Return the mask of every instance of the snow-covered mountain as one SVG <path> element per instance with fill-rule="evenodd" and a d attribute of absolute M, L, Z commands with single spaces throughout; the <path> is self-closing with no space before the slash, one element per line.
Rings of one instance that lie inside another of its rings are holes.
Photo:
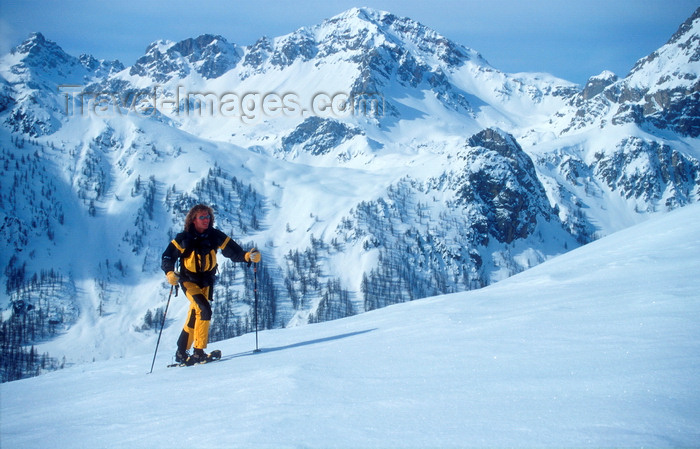
<path fill-rule="evenodd" d="M 697 381 L 700 358 L 699 290 L 700 204 L 694 204 L 621 231 L 483 289 L 409 302 L 331 322 L 259 332 L 259 354 L 253 334 L 215 343 L 225 353 L 221 362 L 186 368 L 166 368 L 173 354 L 160 351 L 151 375 L 152 349 L 136 356 L 84 365 L 0 385 L 0 430 L 4 447 L 71 449 L 76 447 L 189 448 L 328 447 L 386 448 L 551 447 L 638 447 L 675 448 L 696 446 L 700 438 L 700 388 Z M 195 421 L 185 412 L 195 399 L 207 412 Z M 176 339 L 178 325 L 165 329 L 164 339 Z"/>
<path fill-rule="evenodd" d="M 479 54 L 410 19 L 365 8 L 354 8 L 314 26 L 242 47 L 208 34 L 179 42 L 157 41 L 131 67 L 85 55 L 75 58 L 37 32 L 0 60 L 0 135 L 2 168 L 0 206 L 3 330 L 8 351 L 33 343 L 54 358 L 75 362 L 135 354 L 153 346 L 168 291 L 159 268 L 159 256 L 191 205 L 202 201 L 215 207 L 217 225 L 245 247 L 261 247 L 264 259 L 259 275 L 261 328 L 278 328 L 345 317 L 399 302 L 484 287 L 597 238 L 700 199 L 700 151 L 697 129 L 699 12 L 690 17 L 664 47 L 638 62 L 624 79 L 607 72 L 591 78 L 584 88 L 543 73 L 501 73 Z M 214 340 L 252 331 L 252 270 L 222 262 L 215 302 Z M 168 310 L 168 327 L 178 328 L 186 306 L 180 299 Z"/>

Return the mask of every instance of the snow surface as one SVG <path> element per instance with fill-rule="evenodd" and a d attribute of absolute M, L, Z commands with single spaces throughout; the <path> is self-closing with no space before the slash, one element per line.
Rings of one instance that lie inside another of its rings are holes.
<path fill-rule="evenodd" d="M 404 303 L 341 320 L 259 333 L 261 352 L 253 355 L 254 333 L 217 343 L 225 358 L 211 365 L 168 369 L 175 342 L 162 340 L 154 372 L 148 375 L 153 353 L 76 366 L 37 377 L 0 385 L 2 448 L 194 448 L 579 447 L 697 447 L 700 440 L 700 275 L 700 204 L 694 204 L 611 235 L 484 289 Z"/>

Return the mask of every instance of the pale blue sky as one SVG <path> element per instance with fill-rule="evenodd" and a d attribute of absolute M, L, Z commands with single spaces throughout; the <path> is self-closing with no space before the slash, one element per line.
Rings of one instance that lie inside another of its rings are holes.
<path fill-rule="evenodd" d="M 34 31 L 39 31 L 74 56 L 87 52 L 100 59 L 118 59 L 127 66 L 132 65 L 150 43 L 161 38 L 176 41 L 206 33 L 219 34 L 241 46 L 250 45 L 263 35 L 273 37 L 289 33 L 303 26 L 310 26 L 355 6 L 367 6 L 416 20 L 455 41 L 480 52 L 495 68 L 508 72 L 546 72 L 579 84 L 604 70 L 611 70 L 621 76 L 626 75 L 636 61 L 662 46 L 699 5 L 697 0 L 389 0 L 351 2 L 335 0 L 316 1 L 308 0 L 284 1 L 246 0 L 108 0 L 3 0 L 0 4 L 0 51 L 4 54 Z"/>

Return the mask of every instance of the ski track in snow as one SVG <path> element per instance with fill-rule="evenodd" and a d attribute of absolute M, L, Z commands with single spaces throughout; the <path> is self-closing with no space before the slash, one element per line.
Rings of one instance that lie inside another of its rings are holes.
<path fill-rule="evenodd" d="M 214 344 L 225 354 L 220 363 L 169 370 L 171 341 L 162 340 L 154 372 L 148 374 L 153 353 L 76 366 L 37 377 L 1 384 L 0 442 L 4 448 L 197 448 L 576 447 L 697 447 L 700 436 L 700 326 L 696 317 L 700 316 L 700 205 L 694 204 L 611 235 L 481 290 L 412 301 L 332 322 L 259 332 L 261 352 L 254 354 L 254 333 Z"/>

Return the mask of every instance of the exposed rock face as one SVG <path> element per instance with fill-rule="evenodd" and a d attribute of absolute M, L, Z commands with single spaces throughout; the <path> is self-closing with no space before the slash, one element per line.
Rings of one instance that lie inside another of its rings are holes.
<path fill-rule="evenodd" d="M 285 151 L 289 151 L 293 146 L 299 145 L 304 151 L 316 156 L 329 153 L 339 145 L 354 136 L 362 133 L 360 130 L 338 121 L 330 119 L 325 119 L 318 117 L 309 117 L 299 125 L 288 135 L 282 139 L 282 145 Z"/>
<path fill-rule="evenodd" d="M 602 120 L 607 116 L 613 125 L 632 123 L 642 126 L 650 125 L 660 129 L 668 129 L 689 137 L 700 137 L 700 80 L 697 75 L 700 70 L 700 7 L 678 30 L 665 45 L 648 56 L 639 60 L 624 79 L 618 80 L 609 71 L 590 79 L 583 91 L 573 102 L 578 108 L 565 132 L 574 131 Z"/>
<path fill-rule="evenodd" d="M 457 202 L 466 207 L 476 208 L 483 218 L 477 221 L 477 233 L 485 237 L 481 244 L 486 244 L 488 234 L 503 243 L 510 243 L 517 239 L 525 238 L 533 232 L 539 218 L 548 221 L 557 218 L 547 199 L 546 192 L 537 176 L 533 162 L 511 135 L 494 129 L 486 129 L 470 138 L 465 149 L 458 154 L 457 159 L 460 163 L 461 170 L 455 173 L 450 183 L 456 191 Z"/>
<path fill-rule="evenodd" d="M 182 78 L 186 76 L 193 70 L 206 79 L 216 78 L 230 70 L 242 59 L 236 44 L 229 44 L 222 36 L 208 35 L 203 35 L 194 39 L 190 38 L 177 43 L 162 41 L 155 42 L 146 49 L 146 54 L 140 58 L 136 62 L 130 69 L 130 75 L 135 75 L 148 77 L 158 82 L 165 82 L 173 78 Z"/>
<path fill-rule="evenodd" d="M 584 101 L 592 98 L 604 91 L 604 89 L 618 80 L 618 78 L 613 72 L 606 71 L 595 77 L 591 77 L 588 81 L 582 93 L 581 92 L 581 97 Z"/>
<path fill-rule="evenodd" d="M 650 207 L 661 199 L 669 210 L 687 204 L 697 198 L 700 191 L 700 161 L 673 150 L 669 146 L 630 137 L 619 144 L 612 154 L 598 154 L 591 168 L 596 176 L 600 177 L 613 191 L 619 191 L 620 195 L 626 198 L 642 199 Z"/>

